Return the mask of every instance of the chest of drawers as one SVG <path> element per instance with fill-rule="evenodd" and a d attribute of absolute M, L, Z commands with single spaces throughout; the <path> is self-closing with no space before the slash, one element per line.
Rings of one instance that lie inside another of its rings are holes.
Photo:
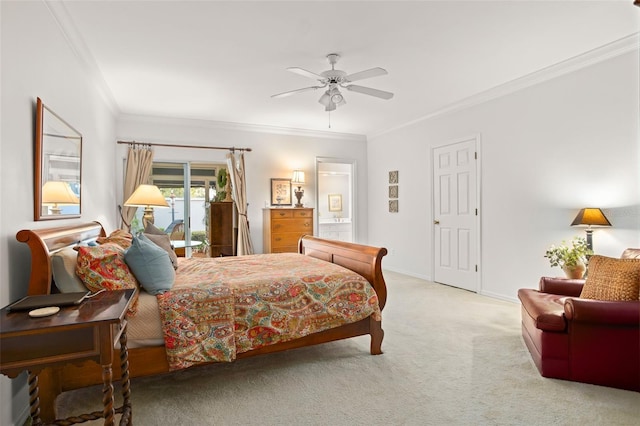
<path fill-rule="evenodd" d="M 306 235 L 313 235 L 313 208 L 265 208 L 263 211 L 263 253 L 298 252 L 297 244 L 301 236 Z"/>

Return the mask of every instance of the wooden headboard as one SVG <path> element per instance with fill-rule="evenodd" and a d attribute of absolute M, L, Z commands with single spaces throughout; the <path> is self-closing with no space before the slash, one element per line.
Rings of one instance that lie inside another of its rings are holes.
<path fill-rule="evenodd" d="M 28 295 L 51 294 L 52 272 L 51 253 L 66 247 L 75 245 L 80 242 L 93 240 L 98 237 L 102 236 L 106 236 L 105 230 L 99 222 L 91 222 L 82 224 L 51 228 L 31 230 L 22 230 L 17 233 L 16 238 L 19 241 L 28 244 L 31 252 L 31 272 L 29 284 Z"/>

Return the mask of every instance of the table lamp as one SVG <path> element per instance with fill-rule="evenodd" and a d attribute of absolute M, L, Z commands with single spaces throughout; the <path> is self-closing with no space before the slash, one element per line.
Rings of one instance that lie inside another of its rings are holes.
<path fill-rule="evenodd" d="M 123 205 L 127 206 L 144 207 L 143 224 L 146 228 L 147 223 L 154 223 L 154 215 L 152 206 L 157 207 L 169 207 L 169 205 L 157 186 L 145 184 L 140 184 Z"/>
<path fill-rule="evenodd" d="M 80 202 L 78 197 L 73 192 L 70 186 L 67 182 L 59 181 L 47 181 L 44 185 L 42 191 L 42 205 L 52 205 L 51 210 L 52 214 L 61 214 L 61 209 L 58 205 L 78 205 Z"/>
<path fill-rule="evenodd" d="M 578 213 L 571 226 L 587 226 L 586 232 L 587 236 L 587 245 L 588 249 L 593 250 L 592 235 L 593 231 L 592 226 L 611 226 L 611 224 L 603 213 L 600 208 L 583 208 Z"/>
<path fill-rule="evenodd" d="M 295 207 L 300 208 L 304 206 L 301 202 L 301 199 L 304 194 L 304 190 L 300 187 L 305 184 L 305 179 L 304 172 L 300 170 L 294 170 L 291 183 L 298 186 L 294 193 L 297 199 L 297 204 L 296 202 Z"/>

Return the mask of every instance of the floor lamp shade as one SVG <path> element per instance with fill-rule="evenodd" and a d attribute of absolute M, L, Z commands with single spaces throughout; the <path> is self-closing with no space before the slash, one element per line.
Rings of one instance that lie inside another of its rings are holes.
<path fill-rule="evenodd" d="M 611 224 L 600 208 L 583 208 L 578 213 L 571 226 L 587 226 L 586 232 L 587 236 L 587 245 L 590 250 L 593 250 L 592 235 L 593 231 L 590 227 L 595 226 L 611 226 Z"/>
<path fill-rule="evenodd" d="M 154 223 L 153 211 L 153 207 L 169 207 L 169 205 L 157 186 L 145 184 L 140 184 L 123 205 L 127 206 L 144 207 L 143 224 Z"/>

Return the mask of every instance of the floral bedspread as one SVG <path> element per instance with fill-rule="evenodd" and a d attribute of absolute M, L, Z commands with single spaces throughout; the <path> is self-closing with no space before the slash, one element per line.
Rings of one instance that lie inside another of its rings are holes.
<path fill-rule="evenodd" d="M 173 290 L 157 296 L 160 310 L 168 361 L 172 370 L 185 368 L 198 363 L 217 361 L 234 361 L 236 354 L 280 342 L 287 341 L 363 319 L 371 315 L 379 321 L 381 317 L 377 296 L 373 288 L 363 277 L 342 267 L 307 256 L 291 253 L 283 253 L 221 258 L 181 258 Z"/>

